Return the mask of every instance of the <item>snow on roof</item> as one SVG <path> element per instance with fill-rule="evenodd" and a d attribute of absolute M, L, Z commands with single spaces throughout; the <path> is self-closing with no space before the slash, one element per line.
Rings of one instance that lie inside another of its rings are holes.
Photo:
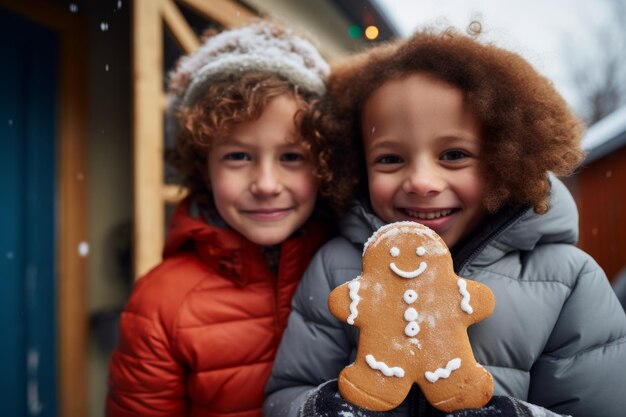
<path fill-rule="evenodd" d="M 584 164 L 589 164 L 626 145 L 626 107 L 625 105 L 591 126 L 587 131 L 582 142 L 582 146 L 588 154 Z"/>

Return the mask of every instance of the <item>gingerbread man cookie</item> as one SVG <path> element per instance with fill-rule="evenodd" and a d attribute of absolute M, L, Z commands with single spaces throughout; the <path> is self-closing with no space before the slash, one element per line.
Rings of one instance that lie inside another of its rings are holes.
<path fill-rule="evenodd" d="M 474 359 L 467 332 L 467 327 L 488 317 L 495 307 L 495 300 L 490 288 L 477 282 L 459 277 L 454 272 L 450 252 L 441 238 L 431 229 L 415 222 L 399 222 L 384 226 L 374 233 L 365 246 L 363 254 L 363 274 L 331 291 L 328 302 L 331 313 L 336 317 L 360 328 L 360 334 L 356 360 L 341 372 L 338 383 L 340 392 L 344 398 L 360 407 L 374 411 L 385 411 L 396 407 L 405 399 L 413 383 L 418 384 L 426 399 L 436 408 L 445 412 L 466 408 L 480 408 L 489 401 L 493 392 L 493 377 Z"/>

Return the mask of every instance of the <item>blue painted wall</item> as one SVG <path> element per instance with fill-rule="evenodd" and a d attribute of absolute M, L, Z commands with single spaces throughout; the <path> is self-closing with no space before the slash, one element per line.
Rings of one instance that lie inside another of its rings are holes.
<path fill-rule="evenodd" d="M 55 33 L 0 8 L 0 268 L 0 416 L 57 416 L 56 291 L 55 221 L 56 217 L 56 162 L 57 41 Z"/>

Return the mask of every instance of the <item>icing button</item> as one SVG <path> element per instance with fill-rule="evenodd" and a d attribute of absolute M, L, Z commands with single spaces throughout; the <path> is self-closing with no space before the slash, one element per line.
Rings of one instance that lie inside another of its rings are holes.
<path fill-rule="evenodd" d="M 410 321 L 405 328 L 405 334 L 410 337 L 414 337 L 415 336 L 419 333 L 420 329 L 420 328 L 417 322 L 413 321 Z"/>
<path fill-rule="evenodd" d="M 418 296 L 415 290 L 409 289 L 404 292 L 403 297 L 404 301 L 408 304 L 411 304 L 417 300 Z"/>

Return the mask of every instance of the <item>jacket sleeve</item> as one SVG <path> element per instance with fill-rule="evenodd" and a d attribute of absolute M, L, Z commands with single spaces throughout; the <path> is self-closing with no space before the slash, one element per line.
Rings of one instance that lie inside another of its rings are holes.
<path fill-rule="evenodd" d="M 109 365 L 108 395 L 106 401 L 106 417 L 119 417 L 186 416 L 186 406 L 184 384 L 184 370 L 180 363 L 173 357 L 168 337 L 161 321 L 156 317 L 143 315 L 127 307 L 120 318 L 120 343 L 112 355 Z"/>
<path fill-rule="evenodd" d="M 341 370 L 350 363 L 350 356 L 354 347 L 354 340 L 356 333 L 331 315 L 326 304 L 330 291 L 340 284 L 354 278 L 359 274 L 361 266 L 361 255 L 348 241 L 338 238 L 327 244 L 315 255 L 301 281 L 292 301 L 292 310 L 274 365 L 272 375 L 266 387 L 267 397 L 264 404 L 264 413 L 266 417 L 295 417 L 310 391 L 326 381 L 337 378 Z"/>
<path fill-rule="evenodd" d="M 598 415 L 609 417 L 623 416 L 626 409 L 626 395 L 624 395 L 624 381 L 626 377 L 626 317 L 601 268 L 589 257 L 585 254 L 585 261 L 573 285 L 542 355 L 531 370 L 531 382 L 528 401 L 540 405 L 558 413 L 580 417 Z"/>

